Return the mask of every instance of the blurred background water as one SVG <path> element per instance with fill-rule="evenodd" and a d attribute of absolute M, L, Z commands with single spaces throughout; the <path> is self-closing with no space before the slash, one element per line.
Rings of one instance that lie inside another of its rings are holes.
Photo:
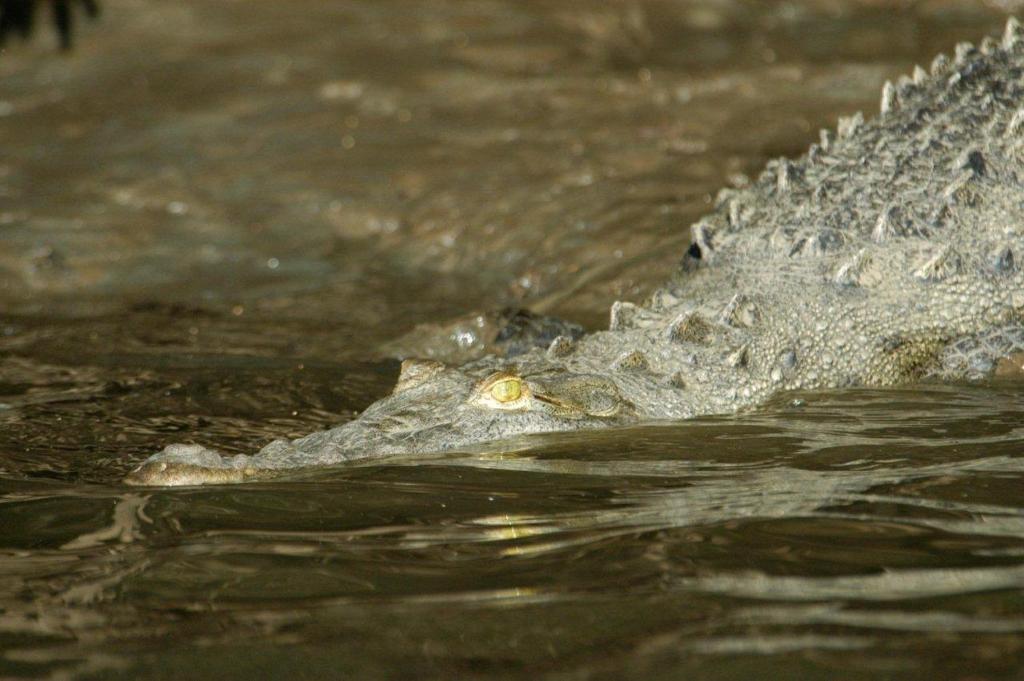
<path fill-rule="evenodd" d="M 688 229 L 720 186 L 744 182 L 775 155 L 797 155 L 842 113 L 877 110 L 880 84 L 956 44 L 999 31 L 1015 2 L 820 0 L 764 3 L 738 1 L 324 0 L 107 0 L 101 21 L 81 26 L 75 51 L 61 56 L 51 35 L 7 45 L 0 62 L 0 678 L 287 678 L 716 679 L 1024 679 L 1023 392 L 1012 383 L 785 396 L 756 413 L 596 433 L 524 438 L 453 457 L 302 472 L 271 482 L 197 489 L 137 490 L 118 484 L 123 473 L 169 441 L 194 441 L 236 453 L 342 422 L 391 389 L 397 370 L 388 344 L 422 325 L 519 304 L 599 328 L 613 299 L 640 299 L 668 275 L 689 242 Z"/>

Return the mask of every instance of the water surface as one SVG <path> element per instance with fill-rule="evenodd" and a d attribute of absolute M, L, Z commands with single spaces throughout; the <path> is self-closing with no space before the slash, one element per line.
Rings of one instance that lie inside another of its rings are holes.
<path fill-rule="evenodd" d="M 238 453 L 347 420 L 393 386 L 398 364 L 380 349 L 418 325 L 509 305 L 526 305 L 598 328 L 615 298 L 640 299 L 670 272 L 716 188 L 752 176 L 772 155 L 796 155 L 840 114 L 876 109 L 880 84 L 962 41 L 999 30 L 1010 4 L 807 2 L 325 2 L 109 0 L 103 22 L 84 28 L 76 54 L 59 58 L 44 38 L 0 56 L 0 678 L 104 678 L 871 679 L 1020 679 L 1024 663 L 1023 391 L 1014 383 L 785 395 L 757 412 L 596 433 L 523 438 L 449 456 L 339 467 L 238 486 L 161 490 L 124 488 L 119 477 L 169 441 L 194 441 Z"/>

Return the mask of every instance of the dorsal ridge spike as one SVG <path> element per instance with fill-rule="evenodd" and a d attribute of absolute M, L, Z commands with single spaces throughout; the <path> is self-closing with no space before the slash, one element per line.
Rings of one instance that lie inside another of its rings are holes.
<path fill-rule="evenodd" d="M 743 344 L 731 352 L 727 355 L 725 361 L 727 365 L 733 368 L 746 368 L 749 362 L 749 348 L 747 344 Z"/>
<path fill-rule="evenodd" d="M 859 111 L 848 117 L 840 117 L 837 126 L 837 135 L 841 138 L 846 139 L 854 135 L 863 123 L 864 119 L 862 112 Z"/>
<path fill-rule="evenodd" d="M 896 88 L 891 81 L 886 81 L 882 89 L 880 104 L 880 114 L 885 115 L 898 109 L 898 96 Z"/>
<path fill-rule="evenodd" d="M 649 327 L 661 321 L 661 315 L 644 307 L 626 301 L 615 301 L 610 309 L 609 331 L 620 331 L 630 329 L 640 329 Z"/>
<path fill-rule="evenodd" d="M 964 64 L 969 57 L 975 52 L 975 48 L 973 44 L 969 42 L 961 42 L 956 45 L 954 55 L 954 63 L 959 66 Z"/>
<path fill-rule="evenodd" d="M 956 274 L 959 270 L 961 263 L 959 255 L 953 248 L 947 245 L 942 247 L 913 271 L 913 276 L 917 279 L 923 281 L 940 281 Z"/>
<path fill-rule="evenodd" d="M 825 152 L 829 152 L 832 141 L 832 133 L 827 129 L 821 129 L 819 135 L 820 142 L 819 142 L 821 150 Z"/>
<path fill-rule="evenodd" d="M 714 333 L 714 328 L 710 323 L 698 314 L 694 313 L 680 315 L 671 322 L 667 330 L 667 335 L 670 340 L 677 343 L 708 344 Z"/>
<path fill-rule="evenodd" d="M 1009 136 L 1015 136 L 1019 134 L 1024 126 L 1024 107 L 1016 111 L 1011 118 L 1011 119 L 1007 126 L 1006 133 Z"/>
<path fill-rule="evenodd" d="M 928 72 L 919 65 L 915 65 L 912 75 L 914 83 L 919 86 L 926 84 L 929 78 Z"/>
<path fill-rule="evenodd" d="M 973 169 L 965 169 L 950 183 L 946 187 L 943 191 L 942 196 L 947 205 L 956 205 L 961 204 L 972 205 L 977 199 L 977 191 L 975 185 L 975 181 L 978 175 Z"/>
<path fill-rule="evenodd" d="M 627 351 L 620 355 L 613 363 L 613 369 L 620 371 L 650 371 L 650 364 L 645 354 L 637 349 L 631 351 Z"/>
<path fill-rule="evenodd" d="M 953 170 L 963 170 L 980 177 L 985 175 L 987 166 L 983 153 L 979 149 L 971 148 L 961 153 L 956 159 L 953 166 Z"/>
<path fill-rule="evenodd" d="M 745 294 L 740 293 L 734 295 L 719 315 L 717 323 L 733 327 L 746 328 L 754 326 L 760 321 L 761 315 L 757 305 Z"/>
<path fill-rule="evenodd" d="M 575 348 L 575 342 L 570 336 L 560 335 L 553 339 L 546 351 L 547 356 L 551 358 L 558 358 L 571 355 Z"/>
<path fill-rule="evenodd" d="M 861 277 L 864 269 L 867 265 L 869 257 L 865 249 L 861 249 L 851 258 L 842 264 L 836 271 L 832 278 L 833 283 L 841 287 L 856 287 L 861 285 Z"/>
<path fill-rule="evenodd" d="M 610 308 L 609 331 L 618 331 L 633 328 L 637 314 L 637 306 L 632 303 L 624 301 L 615 301 Z"/>
<path fill-rule="evenodd" d="M 743 203 L 738 199 L 734 198 L 729 201 L 728 208 L 728 218 L 730 226 L 735 228 L 740 226 L 744 223 L 743 210 Z"/>
<path fill-rule="evenodd" d="M 1002 47 L 1006 50 L 1012 50 L 1024 42 L 1024 29 L 1019 21 L 1016 17 L 1011 16 L 1007 21 L 1005 29 L 1002 38 Z"/>
<path fill-rule="evenodd" d="M 807 152 L 807 161 L 808 165 L 812 166 L 816 164 L 820 160 L 821 154 L 821 150 L 819 145 L 815 143 L 812 143 L 809 148 Z"/>
<path fill-rule="evenodd" d="M 989 262 L 993 271 L 999 274 L 1006 274 L 1015 271 L 1016 267 L 1013 251 L 1009 244 L 1003 243 L 998 245 L 989 255 Z"/>
<path fill-rule="evenodd" d="M 898 233 L 896 226 L 896 211 L 894 207 L 890 207 L 880 213 L 871 234 L 871 239 L 874 243 L 883 244 L 896 237 Z"/>
<path fill-rule="evenodd" d="M 937 77 L 944 75 L 949 70 L 950 60 L 945 54 L 940 54 L 935 57 L 931 63 L 930 67 L 931 75 Z"/>
<path fill-rule="evenodd" d="M 780 192 L 789 192 L 794 188 L 794 184 L 799 180 L 799 171 L 789 159 L 785 158 L 779 158 L 777 166 L 777 187 Z"/>
<path fill-rule="evenodd" d="M 713 240 L 714 236 L 714 230 L 708 220 L 704 219 L 692 226 L 691 231 L 693 238 L 693 242 L 699 250 L 701 260 L 710 260 L 714 254 L 714 244 Z"/>

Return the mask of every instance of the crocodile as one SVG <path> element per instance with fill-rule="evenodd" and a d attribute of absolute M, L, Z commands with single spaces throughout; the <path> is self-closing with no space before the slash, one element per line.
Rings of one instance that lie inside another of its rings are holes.
<path fill-rule="evenodd" d="M 580 337 L 556 336 L 547 347 L 511 357 L 487 356 L 457 367 L 430 360 L 405 360 L 393 392 L 347 423 L 291 441 L 275 440 L 254 455 L 224 456 L 201 445 L 173 444 L 146 460 L 124 479 L 132 485 L 184 485 L 237 482 L 289 469 L 336 464 L 365 458 L 453 451 L 533 433 L 581 430 L 728 413 L 751 408 L 784 391 L 904 384 L 925 379 L 964 381 L 982 379 L 1019 364 L 1024 342 L 1024 124 L 1024 29 L 1011 17 L 1001 38 L 957 45 L 954 56 L 939 55 L 931 64 L 882 87 L 880 115 L 868 121 L 861 113 L 840 119 L 835 131 L 825 130 L 802 158 L 773 160 L 753 183 L 720 191 L 712 212 L 691 226 L 692 242 L 674 276 L 643 303 L 617 302 L 611 306 L 609 328 Z"/>

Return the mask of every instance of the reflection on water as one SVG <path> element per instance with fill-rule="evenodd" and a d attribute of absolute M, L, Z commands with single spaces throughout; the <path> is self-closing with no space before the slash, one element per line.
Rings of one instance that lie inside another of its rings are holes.
<path fill-rule="evenodd" d="M 282 480 L 231 487 L 129 492 L 107 481 L 36 475 L 24 461 L 1 481 L 0 634 L 8 672 L 29 675 L 171 676 L 198 663 L 208 678 L 288 671 L 298 658 L 309 674 L 334 668 L 369 677 L 402 668 L 447 677 L 558 678 L 571 672 L 599 678 L 671 678 L 682 671 L 717 678 L 742 678 L 767 664 L 783 673 L 874 679 L 880 671 L 904 678 L 997 678 L 1017 668 L 1024 638 L 1024 504 L 1021 500 L 1024 399 L 1016 385 L 803 395 L 798 403 L 782 401 L 759 414 L 568 436 L 535 437 L 456 456 L 296 473 Z M 947 656 L 983 675 L 958 676 L 943 666 Z"/>
<path fill-rule="evenodd" d="M 960 679 L 1013 678 L 1024 666 L 1024 392 L 1009 384 L 785 396 L 757 413 L 583 434 L 523 438 L 452 455 L 302 471 L 275 480 L 232 487 L 130 491 L 117 482 L 135 463 L 170 441 L 193 440 L 238 453 L 344 421 L 391 388 L 398 368 L 378 350 L 419 324 L 520 303 L 596 326 L 614 297 L 640 297 L 670 271 L 711 191 L 758 170 L 770 154 L 797 153 L 839 113 L 876 106 L 880 81 L 1003 25 L 993 8 L 953 0 L 892 7 L 884 3 L 557 2 L 156 2 L 108 0 L 106 21 L 86 28 L 76 55 L 58 60 L 43 43 L 0 54 L 0 592 L 0 678 L 171 678 Z"/>

